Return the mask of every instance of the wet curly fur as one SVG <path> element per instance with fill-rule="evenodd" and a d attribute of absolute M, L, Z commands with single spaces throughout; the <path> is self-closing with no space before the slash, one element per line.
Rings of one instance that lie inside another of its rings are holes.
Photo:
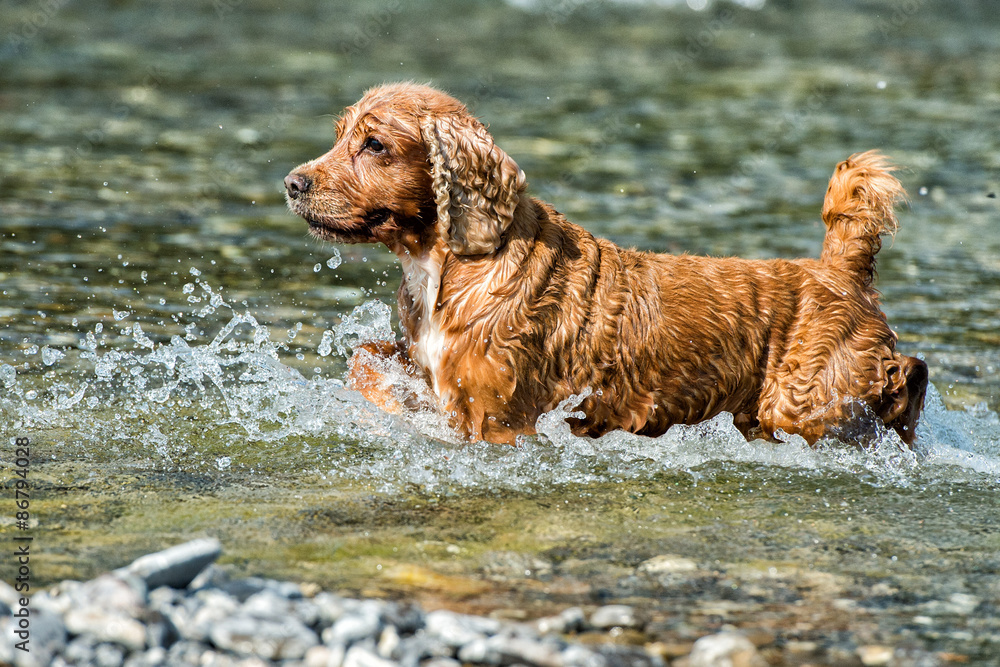
<path fill-rule="evenodd" d="M 579 407 L 587 417 L 569 420 L 575 433 L 596 436 L 617 428 L 655 437 L 675 423 L 696 423 L 728 410 L 746 436 L 798 433 L 811 444 L 825 436 L 862 439 L 877 419 L 912 444 L 927 382 L 926 364 L 895 352 L 896 337 L 881 311 L 873 282 L 881 236 L 897 230 L 894 205 L 905 194 L 885 159 L 874 151 L 855 155 L 835 167 L 822 211 L 827 231 L 820 259 L 760 260 L 667 255 L 623 249 L 570 223 L 549 204 L 527 195 L 525 175 L 460 102 L 434 88 L 406 83 L 373 88 L 338 120 L 336 143 L 328 153 L 293 170 L 285 180 L 289 207 L 308 221 L 315 236 L 338 242 L 382 242 L 398 255 L 404 271 L 397 307 L 406 338 L 394 344 L 369 344 L 356 351 L 351 363 L 351 383 L 371 400 L 396 411 L 413 398 L 399 394 L 382 372 L 380 362 L 393 358 L 412 376 L 424 378 L 454 426 L 470 438 L 512 444 L 517 434 L 532 434 L 537 417 L 571 395 L 593 390 Z"/>

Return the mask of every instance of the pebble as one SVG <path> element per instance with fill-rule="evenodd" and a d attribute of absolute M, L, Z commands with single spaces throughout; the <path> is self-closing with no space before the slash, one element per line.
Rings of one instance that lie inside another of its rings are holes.
<path fill-rule="evenodd" d="M 615 627 L 628 628 L 641 628 L 643 624 L 633 608 L 626 605 L 608 605 L 598 608 L 592 615 L 590 621 L 590 625 L 596 629 L 607 630 Z"/>
<path fill-rule="evenodd" d="M 221 543 L 215 538 L 205 538 L 191 541 L 159 552 L 141 557 L 125 568 L 125 572 L 139 577 L 144 580 L 148 588 L 152 589 L 161 586 L 170 586 L 174 588 L 182 588 L 186 586 L 221 554 Z"/>
<path fill-rule="evenodd" d="M 857 654 L 860 660 L 865 667 L 876 667 L 889 664 L 893 658 L 894 652 L 892 648 L 886 646 L 876 645 L 861 646 L 857 650 Z"/>
<path fill-rule="evenodd" d="M 287 617 L 282 619 L 256 618 L 245 612 L 241 612 L 214 625 L 210 632 L 210 640 L 217 648 L 248 657 L 259 657 L 270 660 L 302 659 L 309 649 L 319 644 L 319 639 L 315 632 L 293 617 Z"/>
<path fill-rule="evenodd" d="M 753 643 L 745 636 L 736 632 L 722 632 L 717 634 L 705 636 L 697 640 L 688 659 L 690 667 L 766 667 L 767 663 L 757 650 Z"/>

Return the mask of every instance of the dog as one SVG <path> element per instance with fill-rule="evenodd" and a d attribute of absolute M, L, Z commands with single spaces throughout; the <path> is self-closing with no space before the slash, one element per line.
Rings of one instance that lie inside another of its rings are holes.
<path fill-rule="evenodd" d="M 453 427 L 469 439 L 514 444 L 517 435 L 534 433 L 537 418 L 571 396 L 591 390 L 578 407 L 586 416 L 568 420 L 575 434 L 595 437 L 616 429 L 657 437 L 674 424 L 694 424 L 727 410 L 745 436 L 773 438 L 781 431 L 802 436 L 810 445 L 825 437 L 858 439 L 877 421 L 893 429 L 912 447 L 928 378 L 925 362 L 900 354 L 873 285 L 881 236 L 896 232 L 895 204 L 906 195 L 885 157 L 873 151 L 854 155 L 835 167 L 821 213 L 827 229 L 820 258 L 755 260 L 658 254 L 621 248 L 568 221 L 549 204 L 527 194 L 526 175 L 461 102 L 434 88 L 407 82 L 374 87 L 338 118 L 332 150 L 295 168 L 284 180 L 288 206 L 307 221 L 314 237 L 340 243 L 383 243 L 399 257 L 403 272 L 397 307 L 405 338 L 395 343 L 369 343 L 356 350 L 350 361 L 349 383 L 371 401 L 396 412 L 413 403 L 413 392 L 399 392 L 386 370 L 389 360 L 426 383 Z"/>

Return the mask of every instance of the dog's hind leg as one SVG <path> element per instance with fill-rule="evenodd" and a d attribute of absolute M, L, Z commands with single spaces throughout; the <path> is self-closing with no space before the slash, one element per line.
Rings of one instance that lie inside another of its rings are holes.
<path fill-rule="evenodd" d="M 896 355 L 894 362 L 899 363 L 895 371 L 902 374 L 903 380 L 895 390 L 889 394 L 880 414 L 887 425 L 896 430 L 903 442 L 912 447 L 915 439 L 915 432 L 919 415 L 922 409 L 928 381 L 928 369 L 926 363 L 914 357 Z"/>

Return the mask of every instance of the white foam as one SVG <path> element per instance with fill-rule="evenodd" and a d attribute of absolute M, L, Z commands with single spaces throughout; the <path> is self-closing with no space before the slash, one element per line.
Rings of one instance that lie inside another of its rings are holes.
<path fill-rule="evenodd" d="M 597 439 L 575 437 L 566 422 L 587 392 L 567 400 L 538 420 L 539 435 L 519 438 L 519 447 L 465 442 L 435 409 L 425 408 L 390 416 L 349 390 L 336 374 L 318 373 L 309 379 L 289 364 L 292 355 L 249 310 L 237 311 L 201 279 L 196 282 L 209 306 L 191 314 L 211 338 L 186 340 L 182 327 L 166 342 L 155 342 L 136 321 L 130 328 L 134 349 L 106 348 L 92 331 L 82 337 L 77 354 L 46 354 L 47 374 L 30 387 L 11 365 L 0 365 L 0 411 L 11 418 L 11 429 L 49 429 L 80 457 L 121 448 L 134 456 L 137 442 L 141 455 L 164 466 L 204 459 L 206 470 L 219 474 L 238 467 L 261 447 L 277 447 L 274 457 L 288 457 L 288 468 L 361 481 L 380 489 L 401 489 L 414 485 L 430 490 L 461 488 L 528 490 L 563 484 L 655 478 L 665 473 L 682 473 L 697 479 L 705 466 L 734 466 L 741 469 L 770 470 L 769 474 L 850 475 L 876 486 L 904 486 L 931 481 L 958 481 L 991 485 L 1000 480 L 1000 418 L 982 404 L 958 411 L 947 411 L 938 392 L 931 386 L 918 430 L 915 451 L 905 448 L 893 431 L 885 431 L 867 450 L 832 442 L 809 448 L 799 437 L 784 438 L 782 442 L 746 441 L 726 413 L 698 425 L 674 427 L 656 439 L 616 431 Z M 321 338 L 320 353 L 350 355 L 350 348 L 368 340 L 391 340 L 390 307 L 377 301 L 367 301 Z M 400 390 L 424 395 L 424 405 L 433 405 L 433 397 L 395 361 L 379 369 Z M 185 286 L 184 296 L 195 296 L 195 290 Z"/>

